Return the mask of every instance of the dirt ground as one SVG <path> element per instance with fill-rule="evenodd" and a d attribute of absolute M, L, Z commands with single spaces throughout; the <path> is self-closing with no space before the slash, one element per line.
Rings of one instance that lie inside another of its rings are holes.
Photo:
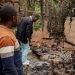
<path fill-rule="evenodd" d="M 31 52 L 28 54 L 28 55 L 30 59 L 30 64 L 35 63 L 39 61 L 42 60 L 46 60 L 47 62 L 49 58 L 48 57 L 49 55 L 54 56 L 52 57 L 57 57 L 57 59 L 54 59 L 54 62 L 56 63 L 57 67 L 58 65 L 60 65 L 58 66 L 62 68 L 58 68 L 60 69 L 56 68 L 58 67 L 54 68 L 55 72 L 56 70 L 58 74 L 59 71 L 60 74 L 58 75 L 61 75 L 62 72 L 62 75 L 68 75 L 70 74 L 65 74 L 65 70 L 63 69 L 66 69 L 61 66 L 61 63 L 59 64 L 57 65 L 57 61 L 58 62 L 61 60 L 59 58 L 60 56 L 63 57 L 64 55 L 64 59 L 67 58 L 66 61 L 69 57 L 70 60 L 72 52 L 72 51 L 74 47 L 72 45 L 65 43 L 64 44 L 64 48 L 68 48 L 67 49 L 63 49 L 62 47 L 61 51 L 57 50 L 51 49 L 52 50 L 49 54 L 43 55 L 40 56 L 40 60 L 36 57 L 36 55 Z M 38 31 L 34 31 L 33 33 L 32 40 L 32 44 L 35 45 L 39 46 L 44 43 L 45 44 L 49 47 L 52 47 L 50 46 L 54 43 L 53 42 L 52 40 L 46 40 L 41 38 L 48 38 L 49 36 L 47 29 L 47 21 L 45 21 L 44 24 L 44 28 L 43 33 L 41 27 Z M 69 18 L 67 18 L 67 19 L 64 26 L 65 30 L 64 31 L 65 34 L 67 39 L 70 39 L 71 43 L 72 41 L 72 44 L 75 39 L 74 36 L 75 38 L 74 30 L 75 32 L 75 28 L 74 23 L 75 25 L 75 21 L 74 18 L 72 22 L 70 27 L 69 22 Z M 26 73 L 26 69 L 28 74 L 26 75 L 29 75 L 28 67 L 24 69 Z M 62 53 L 58 58 L 57 56 L 55 56 L 56 53 L 56 55 L 60 54 L 61 53 Z M 53 54 L 51 55 L 50 53 L 54 52 L 53 53 L 55 52 L 55 54 Z M 69 67 L 70 63 L 69 65 L 66 64 L 64 65 Z M 71 65 L 69 69 L 72 69 L 71 67 L 73 66 Z M 70 71 L 72 70 L 68 70 Z"/>
<path fill-rule="evenodd" d="M 41 38 L 48 38 L 49 36 L 47 29 L 47 21 L 44 21 L 44 28 L 43 32 L 41 27 L 38 31 L 34 31 L 32 37 L 32 44 L 34 45 L 38 45 L 38 46 L 44 43 L 45 44 L 46 44 L 50 47 L 51 47 L 52 41 L 43 39 Z M 67 39 L 74 44 L 75 44 L 75 18 L 73 18 L 73 20 L 70 25 L 69 17 L 68 17 L 65 22 L 64 27 L 64 33 Z M 65 43 L 64 42 L 64 47 L 67 48 L 73 48 L 73 46 L 69 44 Z"/>
<path fill-rule="evenodd" d="M 44 21 L 44 27 L 43 32 L 41 27 L 39 30 L 33 32 L 32 39 L 32 44 L 34 45 L 38 45 L 38 46 L 44 43 L 49 44 L 50 44 L 49 40 L 41 39 L 44 38 L 48 38 L 49 36 L 47 29 L 47 21 Z"/>

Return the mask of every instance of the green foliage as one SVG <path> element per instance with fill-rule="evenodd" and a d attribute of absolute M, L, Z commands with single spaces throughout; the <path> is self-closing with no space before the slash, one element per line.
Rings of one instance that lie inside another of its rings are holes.
<path fill-rule="evenodd" d="M 56 3 L 54 4 L 58 4 L 59 1 L 57 0 L 52 0 Z"/>
<path fill-rule="evenodd" d="M 33 28 L 35 31 L 36 31 L 41 28 L 42 24 L 41 25 L 41 20 L 39 19 L 38 21 L 34 23 Z"/>
<path fill-rule="evenodd" d="M 42 27 L 42 26 L 41 20 L 40 17 L 38 21 L 34 23 L 33 28 L 35 31 L 36 31 Z M 40 15 L 41 11 L 40 10 L 40 3 L 38 1 L 35 6 L 35 12 Z"/>
<path fill-rule="evenodd" d="M 35 6 L 35 12 L 39 14 L 41 13 L 40 8 L 40 3 L 38 1 Z"/>

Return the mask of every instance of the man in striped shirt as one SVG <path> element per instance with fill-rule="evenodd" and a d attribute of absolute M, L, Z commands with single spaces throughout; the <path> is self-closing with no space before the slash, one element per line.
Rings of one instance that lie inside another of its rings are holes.
<path fill-rule="evenodd" d="M 0 7 L 0 75 L 23 75 L 23 70 L 21 58 L 21 52 L 19 44 L 16 38 L 12 32 L 11 28 L 12 30 L 12 27 L 15 27 L 16 25 L 17 20 L 17 16 L 16 11 L 13 6 L 6 4 Z"/>

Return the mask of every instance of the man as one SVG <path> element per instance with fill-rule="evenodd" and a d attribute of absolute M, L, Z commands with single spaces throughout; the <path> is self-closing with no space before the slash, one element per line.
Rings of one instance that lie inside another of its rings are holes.
<path fill-rule="evenodd" d="M 18 27 L 16 35 L 18 40 L 20 41 L 22 49 L 22 61 L 24 64 L 26 60 L 27 62 L 27 55 L 30 49 L 29 45 L 31 44 L 31 39 L 33 31 L 33 22 L 35 22 L 39 19 L 39 15 L 35 13 L 33 15 L 28 17 L 24 17 L 22 18 L 19 26 Z M 28 43 L 29 43 L 29 44 L 28 45 Z"/>
<path fill-rule="evenodd" d="M 11 29 L 16 26 L 17 19 L 17 15 L 16 11 L 13 6 L 6 4 L 0 7 L 0 75 L 23 75 L 23 70 L 21 58 L 21 52 L 19 44 L 16 38 L 12 32 L 12 30 Z"/>

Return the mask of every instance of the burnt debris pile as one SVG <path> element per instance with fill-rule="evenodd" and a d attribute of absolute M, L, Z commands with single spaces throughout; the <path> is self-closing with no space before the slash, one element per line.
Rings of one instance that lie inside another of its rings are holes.
<path fill-rule="evenodd" d="M 57 49 L 56 47 L 56 50 L 52 48 L 50 48 L 46 46 L 42 46 L 36 47 L 38 46 L 35 46 L 31 47 L 31 48 L 34 54 L 38 57 L 39 57 L 39 60 L 38 61 L 34 63 L 34 62 L 30 64 L 29 68 L 29 72 L 30 74 L 28 75 L 75 75 L 75 68 L 74 70 L 75 66 L 75 52 L 67 50 L 68 49 L 61 48 Z M 34 61 L 33 58 L 32 60 Z"/>
<path fill-rule="evenodd" d="M 53 75 L 51 64 L 47 62 L 39 61 L 38 62 L 31 64 L 30 64 L 29 68 L 30 66 L 29 70 L 30 68 L 29 75 Z"/>

